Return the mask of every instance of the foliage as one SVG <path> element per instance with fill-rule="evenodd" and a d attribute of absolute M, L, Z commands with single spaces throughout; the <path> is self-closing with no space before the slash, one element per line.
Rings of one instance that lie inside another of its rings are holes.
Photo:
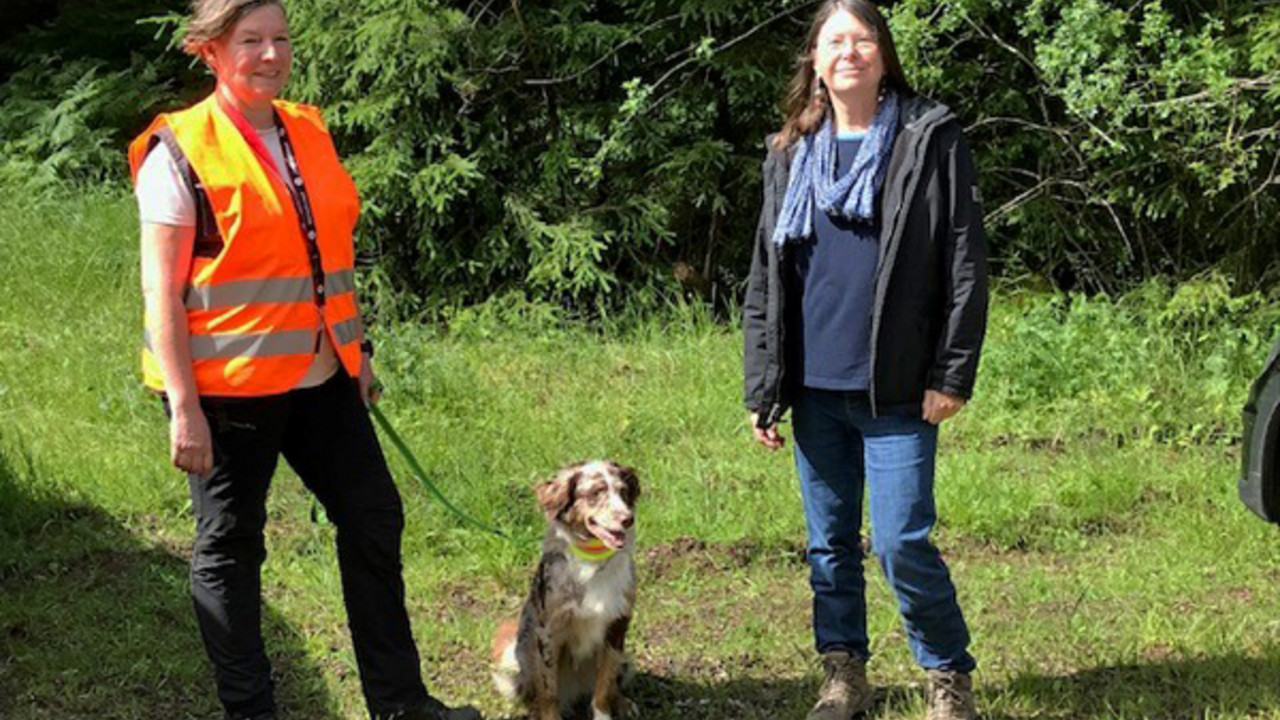
<path fill-rule="evenodd" d="M 1258 292 L 1240 293 L 1223 276 L 1211 275 L 1175 287 L 1163 279 L 1153 279 L 1122 296 L 1003 292 L 992 311 L 975 406 L 975 424 L 962 429 L 975 437 L 1053 446 L 1071 438 L 1103 438 L 1115 444 L 1146 443 L 1182 445 L 1238 443 L 1240 439 L 1239 410 L 1248 388 L 1273 343 L 1280 339 L 1280 305 Z"/>
<path fill-rule="evenodd" d="M 1276 269 L 1274 229 L 1280 210 L 1276 185 L 1280 178 L 1280 8 L 1271 2 L 1168 0 L 1128 3 L 1099 0 L 1010 2 L 1006 0 L 906 0 L 896 4 L 894 17 L 911 70 L 926 92 L 947 98 L 964 118 L 978 155 L 997 258 L 1007 275 L 1029 270 L 1051 277 L 1057 284 L 1094 290 L 1126 286 L 1136 279 L 1166 273 L 1186 277 L 1213 266 L 1252 284 Z"/>
<path fill-rule="evenodd" d="M 709 301 L 722 311 L 731 306 L 745 275 L 758 205 L 762 138 L 779 124 L 779 100 L 814 1 L 732 3 L 725 0 L 573 0 L 555 3 L 289 0 L 298 61 L 290 95 L 321 105 L 367 203 L 359 242 L 378 309 L 390 316 L 441 318 L 491 296 L 515 295 L 560 306 L 570 317 L 605 318 L 626 307 L 653 309 L 677 299 Z M 1266 0 L 1151 0 L 1136 4 L 1110 0 L 900 0 L 891 5 L 891 21 L 909 74 L 921 91 L 951 105 L 966 126 L 981 172 L 995 269 L 1007 277 L 1036 277 L 1062 289 L 1118 291 L 1160 274 L 1184 279 L 1216 267 L 1246 291 L 1274 277 L 1280 148 L 1280 6 Z M 0 82 L 0 175 L 96 181 L 121 174 L 123 142 L 160 107 L 176 107 L 208 87 L 200 72 L 134 20 L 173 11 L 176 1 L 111 2 L 71 2 L 52 25 L 8 39 L 0 52 L 20 69 Z M 98 19 L 94 32 L 81 32 L 89 7 Z"/>
<path fill-rule="evenodd" d="M 649 307 L 675 290 L 671 272 L 678 265 L 703 288 L 709 275 L 731 288 L 744 269 L 758 195 L 757 169 L 788 55 L 789 38 L 776 32 L 788 14 L 772 3 L 757 7 L 707 0 L 473 4 L 465 12 L 445 4 L 384 0 L 339 9 L 326 2 L 299 0 L 290 5 L 299 45 L 299 94 L 323 103 L 359 184 L 370 201 L 363 246 L 380 257 L 395 287 L 413 292 L 424 309 L 477 300 L 512 289 L 597 316 L 627 302 Z"/>
<path fill-rule="evenodd" d="M 192 93 L 178 89 L 193 80 L 187 59 L 163 55 L 164 41 L 155 37 L 155 30 L 138 20 L 182 5 L 181 0 L 101 0 L 97 2 L 65 2 L 52 20 L 7 40 L 0 48 L 0 67 L 10 66 L 13 70 L 0 76 L 0 177 L 23 180 L 47 187 L 64 180 L 89 184 L 117 180 L 125 174 L 123 146 L 132 133 L 144 126 L 156 107 Z"/>

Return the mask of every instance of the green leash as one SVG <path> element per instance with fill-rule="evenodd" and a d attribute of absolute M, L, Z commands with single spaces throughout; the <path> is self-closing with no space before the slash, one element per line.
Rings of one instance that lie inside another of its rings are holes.
<path fill-rule="evenodd" d="M 420 464 L 388 421 L 376 403 L 369 403 L 368 409 L 382 430 L 404 459 L 417 479 L 435 498 L 458 518 L 480 530 L 508 540 L 508 536 L 500 531 L 473 518 L 455 506 L 427 476 Z"/>

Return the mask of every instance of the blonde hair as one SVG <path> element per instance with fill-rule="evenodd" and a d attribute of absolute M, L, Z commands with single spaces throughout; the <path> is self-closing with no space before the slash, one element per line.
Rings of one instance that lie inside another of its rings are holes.
<path fill-rule="evenodd" d="M 232 30 L 237 22 L 252 10 L 269 5 L 277 5 L 284 9 L 282 0 L 193 0 L 191 13 L 181 47 L 186 53 L 197 56 L 208 43 L 221 37 Z"/>

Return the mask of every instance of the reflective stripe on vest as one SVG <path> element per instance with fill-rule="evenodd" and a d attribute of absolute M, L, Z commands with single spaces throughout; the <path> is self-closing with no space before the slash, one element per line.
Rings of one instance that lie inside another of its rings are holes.
<path fill-rule="evenodd" d="M 218 285 L 191 286 L 186 289 L 185 304 L 188 310 L 212 310 L 254 303 L 312 302 L 312 276 L 229 281 Z M 355 291 L 353 269 L 326 273 L 324 283 L 327 297 Z"/>
<path fill-rule="evenodd" d="M 333 324 L 333 330 L 338 344 L 343 345 L 354 342 L 357 343 L 363 339 L 363 328 L 359 317 L 355 316 L 347 320 Z"/>
<path fill-rule="evenodd" d="M 190 335 L 190 353 L 193 360 L 272 357 L 286 355 L 312 355 L 315 338 L 315 332 L 294 330 L 264 333 L 245 333 L 214 335 Z M 148 349 L 154 349 L 149 333 L 144 332 L 144 343 Z"/>

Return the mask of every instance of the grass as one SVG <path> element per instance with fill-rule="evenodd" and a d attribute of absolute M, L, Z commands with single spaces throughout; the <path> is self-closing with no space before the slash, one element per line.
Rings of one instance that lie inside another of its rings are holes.
<path fill-rule="evenodd" d="M 1248 515 L 1234 495 L 1239 462 L 1237 408 L 1280 318 L 1275 304 L 1257 296 L 1233 297 L 1219 278 L 1175 288 L 1155 282 L 1124 298 L 1077 298 L 1002 291 L 994 308 L 978 398 L 944 433 L 937 495 L 943 520 L 936 537 L 954 571 L 979 657 L 980 707 L 988 719 L 1280 718 L 1280 547 L 1275 529 Z M 489 689 L 485 655 L 493 624 L 519 607 L 541 527 L 527 487 L 567 461 L 606 454 L 637 466 L 643 481 L 640 546 L 641 600 L 630 644 L 639 672 L 631 693 L 646 720 L 802 718 L 818 681 L 810 640 L 802 516 L 790 458 L 753 447 L 739 406 L 739 334 L 685 309 L 608 334 L 563 326 L 543 312 L 509 324 L 478 310 L 457 312 L 450 332 L 406 325 L 378 328 L 380 370 L 388 389 L 383 407 L 432 475 L 461 506 L 512 535 L 510 543 L 470 531 L 445 513 L 393 458 L 406 504 L 405 571 L 410 608 L 429 686 L 449 700 L 475 702 L 493 718 L 517 715 Z M 0 192 L 0 328 L 6 341 L 0 347 L 0 717 L 16 720 L 95 718 L 213 718 L 219 715 L 186 592 L 185 556 L 191 533 L 184 480 L 167 465 L 166 428 L 158 402 L 137 387 L 136 352 L 140 324 L 134 218 L 129 198 L 108 194 L 31 201 Z M 312 520 L 312 503 L 294 475 L 282 468 L 270 499 L 265 625 L 285 717 L 359 718 L 363 705 L 342 609 L 330 525 Z M 873 681 L 883 690 L 871 717 L 894 720 L 923 716 L 919 672 L 910 661 L 890 591 L 869 562 Z"/>

